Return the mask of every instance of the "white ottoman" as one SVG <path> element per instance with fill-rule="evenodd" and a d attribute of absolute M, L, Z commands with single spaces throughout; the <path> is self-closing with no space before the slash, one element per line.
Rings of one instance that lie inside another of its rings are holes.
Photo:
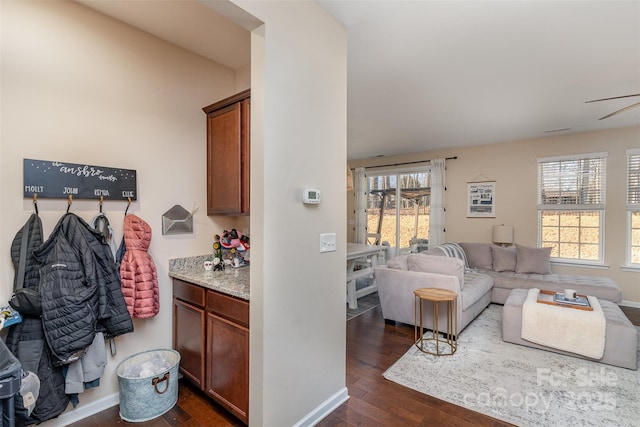
<path fill-rule="evenodd" d="M 629 320 L 614 302 L 598 299 L 604 313 L 606 320 L 605 350 L 602 359 L 593 359 L 577 354 L 558 350 L 521 339 L 522 317 L 522 307 L 528 295 L 528 289 L 514 289 L 510 294 L 503 307 L 502 328 L 502 335 L 503 341 L 521 345 L 545 350 L 630 369 L 637 370 L 638 330 Z"/>

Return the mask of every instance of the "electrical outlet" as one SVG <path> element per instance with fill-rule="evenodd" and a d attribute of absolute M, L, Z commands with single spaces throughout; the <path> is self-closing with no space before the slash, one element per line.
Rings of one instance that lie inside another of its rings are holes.
<path fill-rule="evenodd" d="M 324 233 L 320 235 L 320 251 L 321 253 L 325 252 L 329 252 L 336 251 L 336 233 Z"/>

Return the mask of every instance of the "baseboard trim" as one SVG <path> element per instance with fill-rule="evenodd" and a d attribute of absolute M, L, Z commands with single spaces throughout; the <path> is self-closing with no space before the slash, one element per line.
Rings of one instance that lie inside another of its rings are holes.
<path fill-rule="evenodd" d="M 119 404 L 119 393 L 115 393 L 84 405 L 80 404 L 77 408 L 69 409 L 56 418 L 52 419 L 41 424 L 42 427 L 64 427 L 96 414 Z M 82 402 L 82 395 L 79 396 Z"/>
<path fill-rule="evenodd" d="M 336 409 L 338 407 L 349 399 L 348 391 L 346 387 L 344 387 L 322 403 L 317 407 L 296 423 L 295 422 L 294 427 L 310 427 L 315 425 Z"/>
<path fill-rule="evenodd" d="M 622 306 L 636 308 L 640 308 L 640 302 L 631 301 L 627 301 L 623 300 L 620 304 Z"/>
<path fill-rule="evenodd" d="M 64 427 L 89 417 L 119 404 L 119 393 L 115 393 L 98 400 L 66 411 L 56 418 L 52 419 L 41 424 L 42 427 Z M 294 427 L 311 427 L 315 425 L 349 399 L 348 390 L 344 387 L 322 403 L 294 425 Z"/>

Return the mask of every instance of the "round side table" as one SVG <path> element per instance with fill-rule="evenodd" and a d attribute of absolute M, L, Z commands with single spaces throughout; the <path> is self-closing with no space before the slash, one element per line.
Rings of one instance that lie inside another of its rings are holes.
<path fill-rule="evenodd" d="M 421 288 L 414 290 L 415 300 L 415 309 L 414 334 L 415 344 L 422 352 L 436 356 L 447 355 L 453 355 L 457 348 L 457 295 L 455 292 L 443 289 L 431 288 Z M 432 302 L 433 328 L 430 336 L 424 334 L 423 322 L 424 302 Z M 446 333 L 443 332 L 444 337 L 440 338 L 438 319 L 439 321 L 438 306 L 440 302 L 446 302 L 447 318 L 447 322 Z M 435 345 L 428 345 L 432 341 Z"/>

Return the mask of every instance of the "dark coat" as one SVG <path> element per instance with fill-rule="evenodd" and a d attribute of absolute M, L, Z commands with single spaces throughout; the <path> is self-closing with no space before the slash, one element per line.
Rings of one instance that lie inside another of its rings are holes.
<path fill-rule="evenodd" d="M 42 320 L 46 338 L 53 355 L 60 364 L 70 363 L 78 359 L 92 343 L 97 331 L 103 331 L 107 337 L 113 337 L 133 331 L 133 325 L 122 294 L 114 260 L 109 246 L 102 241 L 100 233 L 95 231 L 83 220 L 72 213 L 67 213 L 59 221 L 48 240 L 34 252 L 34 256 L 40 263 L 40 292 L 42 300 Z"/>
<path fill-rule="evenodd" d="M 40 380 L 40 387 L 38 399 L 31 415 L 27 416 L 27 411 L 22 408 L 16 408 L 16 426 L 20 427 L 26 425 L 37 424 L 59 416 L 68 406 L 69 398 L 65 393 L 65 381 L 61 367 L 54 366 L 53 359 L 45 340 L 41 318 L 24 317 L 23 321 L 8 328 L 6 343 L 11 352 L 20 360 L 23 370 L 36 373 Z M 11 245 L 11 256 L 16 273 L 18 270 L 23 233 L 28 233 L 27 248 L 27 253 L 23 286 L 37 291 L 39 287 L 39 263 L 33 256 L 33 251 L 41 245 L 43 238 L 41 221 L 37 215 L 33 214 L 26 223 L 17 233 Z M 13 284 L 15 288 L 16 277 Z"/>

